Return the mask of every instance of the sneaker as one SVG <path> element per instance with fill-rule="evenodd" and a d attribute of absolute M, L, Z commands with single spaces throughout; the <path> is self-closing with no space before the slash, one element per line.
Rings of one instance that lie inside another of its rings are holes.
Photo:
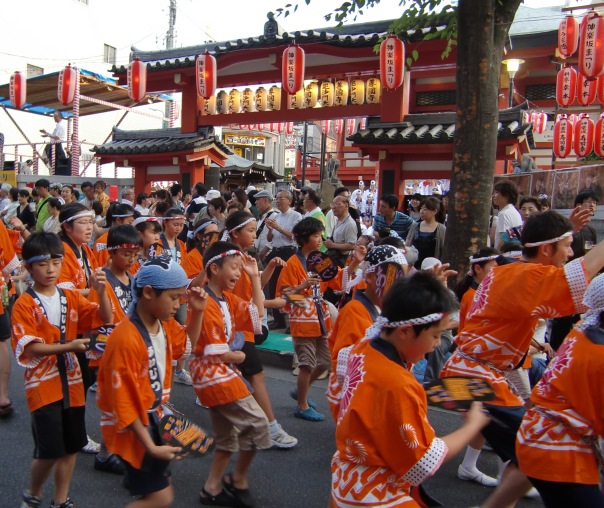
<path fill-rule="evenodd" d="M 294 447 L 298 444 L 298 440 L 294 437 L 290 435 L 279 425 L 279 431 L 275 435 L 271 435 L 272 443 L 272 447 L 282 449 L 289 449 Z"/>
<path fill-rule="evenodd" d="M 89 391 L 94 392 L 98 391 L 97 390 L 98 384 L 96 381 L 89 387 Z"/>
<path fill-rule="evenodd" d="M 467 481 L 473 481 L 487 487 L 495 487 L 500 483 L 497 479 L 489 476 L 483 473 L 477 469 L 470 471 L 464 468 L 463 468 L 461 464 L 458 468 L 457 477 L 462 480 Z"/>
<path fill-rule="evenodd" d="M 22 500 L 20 508 L 39 508 L 41 504 L 41 498 L 32 495 L 27 492 L 22 492 Z"/>
<path fill-rule="evenodd" d="M 328 377 L 329 373 L 329 371 L 328 370 L 324 370 L 317 378 L 317 380 L 322 380 Z"/>
<path fill-rule="evenodd" d="M 75 506 L 72 500 L 68 497 L 66 501 L 63 503 L 59 505 L 54 504 L 54 501 L 51 503 L 50 508 L 75 508 Z"/>
<path fill-rule="evenodd" d="M 540 495 L 537 489 L 533 487 L 524 495 L 525 498 L 534 499 L 539 499 L 540 497 Z"/>
<path fill-rule="evenodd" d="M 81 450 L 83 453 L 96 454 L 100 451 L 100 444 L 96 442 L 93 440 L 88 436 L 88 441 L 87 443 Z"/>
<path fill-rule="evenodd" d="M 192 379 L 189 373 L 184 369 L 183 369 L 179 371 L 175 371 L 174 376 L 174 380 L 176 383 L 183 384 L 188 386 L 192 386 Z"/>
<path fill-rule="evenodd" d="M 125 473 L 125 467 L 123 463 L 118 456 L 114 454 L 110 454 L 105 460 L 101 460 L 98 455 L 95 456 L 94 469 L 97 470 L 121 475 Z"/>
<path fill-rule="evenodd" d="M 318 412 L 310 406 L 307 410 L 303 410 L 296 406 L 294 413 L 295 417 L 309 421 L 315 422 L 324 421 L 324 415 Z"/>

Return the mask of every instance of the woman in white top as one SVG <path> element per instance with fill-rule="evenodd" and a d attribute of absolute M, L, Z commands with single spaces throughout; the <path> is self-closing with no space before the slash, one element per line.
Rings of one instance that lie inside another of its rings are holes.
<path fill-rule="evenodd" d="M 59 215 L 62 205 L 58 198 L 50 198 L 47 203 L 48 210 L 51 216 L 44 222 L 43 231 L 58 234 L 60 231 Z"/>

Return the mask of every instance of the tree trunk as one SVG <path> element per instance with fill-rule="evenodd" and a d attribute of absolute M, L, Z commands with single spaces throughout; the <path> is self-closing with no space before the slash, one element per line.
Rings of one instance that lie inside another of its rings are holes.
<path fill-rule="evenodd" d="M 497 148 L 499 77 L 504 46 L 508 38 L 509 27 L 522 0 L 459 0 L 457 11 L 458 31 L 457 66 L 457 115 L 454 143 L 446 241 L 445 245 L 446 259 L 459 274 L 450 283 L 462 278 L 468 271 L 469 257 L 486 244 L 492 199 L 493 181 Z"/>

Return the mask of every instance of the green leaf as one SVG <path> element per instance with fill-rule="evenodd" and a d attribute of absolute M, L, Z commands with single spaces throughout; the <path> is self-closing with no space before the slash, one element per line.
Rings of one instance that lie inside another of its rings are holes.
<path fill-rule="evenodd" d="M 410 58 L 406 58 L 406 63 L 407 67 L 411 68 L 410 67 L 412 66 L 413 60 L 409 57 Z"/>
<path fill-rule="evenodd" d="M 419 54 L 417 50 L 413 50 L 411 54 L 412 54 L 413 61 L 417 61 L 419 56 Z"/>

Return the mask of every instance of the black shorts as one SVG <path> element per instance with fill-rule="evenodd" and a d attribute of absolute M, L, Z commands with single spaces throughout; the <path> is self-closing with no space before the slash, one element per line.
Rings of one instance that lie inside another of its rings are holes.
<path fill-rule="evenodd" d="M 604 496 L 598 485 L 583 484 L 564 482 L 552 482 L 528 477 L 531 482 L 539 492 L 543 502 L 547 508 L 567 508 L 571 506 L 578 508 L 604 508 Z"/>
<path fill-rule="evenodd" d="M 171 473 L 170 468 L 170 461 L 160 460 L 145 454 L 140 469 L 134 467 L 129 463 L 122 459 L 125 466 L 125 477 L 124 484 L 132 496 L 145 496 L 155 492 L 160 492 L 169 486 Z M 163 445 L 157 426 L 151 418 L 148 429 L 153 441 L 157 445 Z"/>
<path fill-rule="evenodd" d="M 250 342 L 246 341 L 243 346 L 241 350 L 245 353 L 245 360 L 237 366 L 241 373 L 246 377 L 250 377 L 263 371 L 263 367 L 261 363 L 257 353 L 255 344 Z"/>
<path fill-rule="evenodd" d="M 9 313 L 9 309 L 5 307 L 3 314 L 0 314 L 0 342 L 3 342 L 11 338 L 11 330 Z"/>
<path fill-rule="evenodd" d="M 87 444 L 87 436 L 85 424 L 85 406 L 73 407 L 64 410 L 62 400 L 45 406 L 36 410 L 31 414 L 32 430 L 35 448 L 33 458 L 38 459 L 58 459 L 77 452 Z"/>
<path fill-rule="evenodd" d="M 498 456 L 505 462 L 509 460 L 518 465 L 515 451 L 516 437 L 526 410 L 525 406 L 518 406 L 510 407 L 490 405 L 485 403 L 484 407 L 493 418 L 489 424 L 481 430 L 482 433 Z"/>

